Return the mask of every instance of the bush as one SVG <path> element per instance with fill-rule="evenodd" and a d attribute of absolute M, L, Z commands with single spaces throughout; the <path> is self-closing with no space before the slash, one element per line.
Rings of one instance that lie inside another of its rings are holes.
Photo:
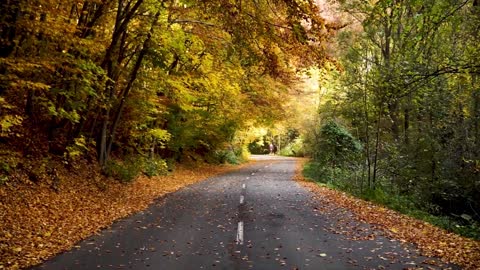
<path fill-rule="evenodd" d="M 319 162 L 310 162 L 305 165 L 303 172 L 304 176 L 330 188 L 342 190 L 366 200 L 383 205 L 399 212 L 430 223 L 458 234 L 476 239 L 480 239 L 480 224 L 467 215 L 461 215 L 456 217 L 434 215 L 430 213 L 432 206 L 426 206 L 421 197 L 413 195 L 400 195 L 394 192 L 389 192 L 379 185 L 374 189 L 359 190 L 361 189 L 353 183 L 350 170 L 343 170 L 340 168 L 333 169 L 325 166 Z M 331 177 L 335 173 L 335 180 Z"/>
<path fill-rule="evenodd" d="M 248 161 L 250 157 L 250 153 L 247 146 L 243 146 L 239 148 L 237 148 L 234 150 L 235 154 L 238 158 L 241 163 Z"/>
<path fill-rule="evenodd" d="M 174 158 L 169 158 L 165 160 L 167 167 L 167 174 L 168 172 L 172 172 L 174 171 L 176 166 L 176 162 Z"/>
<path fill-rule="evenodd" d="M 315 154 L 314 158 L 324 164 L 332 167 L 343 166 L 352 161 L 357 160 L 363 148 L 361 142 L 352 135 L 349 132 L 346 128 L 333 121 L 328 122 L 322 126 L 320 132 L 321 134 L 319 142 L 316 146 Z"/>
<path fill-rule="evenodd" d="M 284 156 L 288 156 L 301 157 L 305 156 L 305 153 L 303 143 L 303 139 L 299 137 L 300 138 L 297 138 L 292 142 L 280 150 L 280 155 Z"/>
<path fill-rule="evenodd" d="M 222 164 L 226 163 L 233 164 L 239 164 L 240 162 L 239 158 L 237 157 L 233 151 L 229 150 L 220 150 L 215 152 L 214 158 L 216 162 L 216 163 L 220 163 Z"/>
<path fill-rule="evenodd" d="M 315 162 L 310 162 L 306 164 L 305 165 L 303 169 L 303 175 L 312 180 L 322 183 L 326 183 L 328 182 L 328 178 L 326 176 L 325 167 L 320 164 L 321 163 Z"/>
<path fill-rule="evenodd" d="M 254 154 L 268 154 L 269 152 L 269 144 L 267 143 L 265 138 L 260 138 L 262 139 L 258 139 L 248 145 L 248 152 Z"/>
<path fill-rule="evenodd" d="M 167 162 L 163 159 L 154 157 L 152 158 L 147 158 L 134 156 L 131 156 L 124 159 L 126 160 L 117 160 L 113 159 L 109 160 L 105 166 L 104 171 L 106 175 L 114 178 L 123 182 L 131 182 L 138 176 L 142 173 L 149 177 L 161 175 L 165 175 L 168 173 L 168 169 Z"/>
<path fill-rule="evenodd" d="M 219 150 L 215 151 L 213 158 L 213 162 L 216 163 L 225 164 L 223 163 L 233 164 L 237 165 L 246 161 L 249 159 L 249 154 L 248 150 L 246 146 L 245 146 L 233 149 Z"/>
<path fill-rule="evenodd" d="M 150 177 L 161 175 L 166 175 L 168 172 L 168 168 L 167 163 L 164 159 L 157 158 L 153 157 L 155 158 L 148 158 L 144 160 L 143 165 L 143 170 L 144 174 Z"/>
<path fill-rule="evenodd" d="M 20 163 L 21 158 L 21 154 L 17 152 L 15 152 L 8 150 L 0 150 L 0 186 L 8 181 L 9 177 L 18 166 Z"/>
<path fill-rule="evenodd" d="M 105 165 L 103 170 L 106 175 L 112 177 L 125 183 L 133 181 L 142 171 L 143 163 L 141 159 L 135 158 L 128 158 L 122 161 L 118 160 L 110 159 Z"/>

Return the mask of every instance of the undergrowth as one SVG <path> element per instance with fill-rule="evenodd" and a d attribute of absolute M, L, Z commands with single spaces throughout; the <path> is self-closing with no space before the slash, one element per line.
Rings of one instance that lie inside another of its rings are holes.
<path fill-rule="evenodd" d="M 385 188 L 379 187 L 374 189 L 360 188 L 352 183 L 353 176 L 347 172 L 336 172 L 338 179 L 336 180 L 332 179 L 332 172 L 325 168 L 314 162 L 310 162 L 304 165 L 303 174 L 306 178 L 316 182 L 318 184 L 329 188 L 343 191 L 354 196 L 386 207 L 401 213 L 427 222 L 444 229 L 472 239 L 480 240 L 480 222 L 473 220 L 469 215 L 437 215 L 433 214 L 428 211 L 429 207 L 425 206 L 421 199 L 411 195 L 400 195 L 396 193 L 390 192 Z"/>
<path fill-rule="evenodd" d="M 123 160 L 112 159 L 108 161 L 104 168 L 104 173 L 108 176 L 112 177 L 125 183 L 132 182 L 138 176 L 142 173 L 149 177 L 164 175 L 168 174 L 168 167 L 167 163 L 164 159 L 158 158 L 151 158 L 139 157 L 131 156 L 133 157 L 128 157 Z"/>

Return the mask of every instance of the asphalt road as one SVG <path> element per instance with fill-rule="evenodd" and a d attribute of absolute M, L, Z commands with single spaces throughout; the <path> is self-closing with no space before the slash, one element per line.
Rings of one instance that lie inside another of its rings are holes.
<path fill-rule="evenodd" d="M 369 225 L 355 221 L 351 217 L 352 213 L 340 208 L 322 208 L 322 200 L 314 199 L 311 193 L 292 180 L 295 168 L 295 159 L 266 156 L 255 158 L 262 160 L 254 165 L 192 185 L 158 200 L 146 210 L 117 222 L 110 228 L 80 243 L 77 248 L 62 254 L 32 269 L 247 269 L 414 269 L 421 267 L 425 269 L 445 269 L 432 265 L 431 258 L 421 257 L 413 246 L 388 239 Z"/>

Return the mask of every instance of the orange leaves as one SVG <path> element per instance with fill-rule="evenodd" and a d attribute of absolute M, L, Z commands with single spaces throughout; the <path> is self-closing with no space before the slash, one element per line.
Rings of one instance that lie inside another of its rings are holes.
<path fill-rule="evenodd" d="M 454 263 L 471 270 L 477 269 L 480 264 L 480 242 L 451 233 L 427 223 L 399 213 L 383 207 L 351 196 L 339 191 L 319 186 L 315 183 L 306 181 L 301 174 L 300 166 L 297 171 L 296 180 L 303 185 L 324 198 L 326 203 L 348 209 L 355 214 L 355 218 L 369 223 L 382 230 L 388 237 L 415 244 L 422 252 L 425 256 L 439 256 L 443 261 Z"/>
<path fill-rule="evenodd" d="M 33 184 L 27 180 L 11 181 L 0 187 L 0 254 L 0 269 L 17 269 L 34 265 L 62 251 L 72 248 L 75 243 L 108 226 L 115 220 L 146 208 L 154 199 L 158 197 L 209 177 L 238 167 L 204 165 L 194 168 L 187 168 L 178 164 L 176 173 L 169 176 L 163 176 L 150 178 L 142 177 L 129 184 L 121 184 L 115 181 L 103 178 L 94 171 L 88 163 L 78 170 L 80 174 L 74 175 L 66 171 L 59 172 L 61 180 L 59 192 L 55 192 L 50 186 L 45 183 Z"/>

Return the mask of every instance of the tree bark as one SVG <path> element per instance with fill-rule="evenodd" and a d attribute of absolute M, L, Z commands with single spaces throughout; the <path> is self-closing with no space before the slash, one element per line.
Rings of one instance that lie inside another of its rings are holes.
<path fill-rule="evenodd" d="M 110 112 L 111 114 L 110 103 L 114 100 L 115 90 L 115 83 L 119 74 L 116 70 L 119 68 L 118 58 L 114 60 L 114 53 L 123 45 L 120 43 L 126 41 L 121 38 L 122 34 L 127 31 L 128 25 L 133 17 L 140 7 L 144 0 L 136 0 L 135 4 L 131 5 L 134 0 L 130 1 L 125 4 L 125 0 L 118 0 L 117 11 L 114 29 L 112 35 L 110 44 L 107 49 L 103 60 L 100 66 L 105 70 L 108 79 L 105 86 L 105 91 L 107 98 L 107 108 L 101 109 L 102 121 L 101 131 L 97 141 L 99 161 L 100 165 L 104 166 L 109 158 L 107 148 L 108 127 L 110 126 Z"/>
<path fill-rule="evenodd" d="M 155 15 L 150 29 L 146 39 L 145 40 L 136 62 L 131 73 L 130 78 L 121 98 L 120 103 L 114 117 L 114 120 L 110 132 L 110 136 L 106 153 L 107 159 L 110 154 L 113 142 L 115 138 L 115 132 L 120 121 L 119 121 L 125 105 L 126 100 L 128 97 L 129 93 L 132 88 L 137 76 L 144 58 L 149 48 L 149 45 L 154 32 L 154 29 L 158 21 L 158 20 L 160 14 L 159 10 Z"/>

